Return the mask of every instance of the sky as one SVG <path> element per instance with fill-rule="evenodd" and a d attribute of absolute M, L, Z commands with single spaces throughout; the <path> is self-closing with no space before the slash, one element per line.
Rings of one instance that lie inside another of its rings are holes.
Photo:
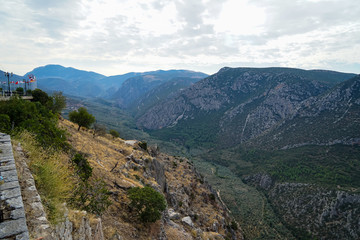
<path fill-rule="evenodd" d="M 325 69 L 345 72 L 360 73 L 360 0 L 132 0 L 0 0 L 0 70 L 11 72 L 22 75 L 37 67 L 49 64 L 57 64 L 78 69 L 97 72 L 108 76 L 122 74 L 129 72 L 141 72 L 162 69 L 186 69 L 212 74 L 224 67 L 291 67 L 307 69 Z"/>

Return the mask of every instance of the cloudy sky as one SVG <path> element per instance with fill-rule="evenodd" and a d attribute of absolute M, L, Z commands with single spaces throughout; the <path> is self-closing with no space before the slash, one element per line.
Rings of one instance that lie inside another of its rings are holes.
<path fill-rule="evenodd" d="M 133 0 L 0 0 L 0 70 L 9 71 L 22 75 L 36 67 L 48 64 L 58 64 L 96 72 L 106 75 L 114 75 L 134 71 L 147 71 L 161 69 L 187 69 L 201 71 L 210 74 L 217 72 L 222 66 L 239 67 L 247 66 L 254 67 L 273 66 L 294 67 L 308 69 L 328 69 L 349 72 L 360 73 L 360 0 Z"/>

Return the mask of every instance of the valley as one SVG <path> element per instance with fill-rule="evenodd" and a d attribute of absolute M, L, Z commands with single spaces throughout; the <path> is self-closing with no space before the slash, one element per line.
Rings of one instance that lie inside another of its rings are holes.
<path fill-rule="evenodd" d="M 198 73 L 186 76 L 180 71 L 178 76 L 173 72 L 159 74 L 172 76 L 158 81 L 159 71 L 140 74 L 132 73 L 128 79 L 119 80 L 120 87 L 115 91 L 115 86 L 101 92 L 106 94 L 96 96 L 86 93 L 74 96 L 74 92 L 65 93 L 68 98 L 68 106 L 63 114 L 66 118 L 69 111 L 84 106 L 94 115 L 99 123 L 105 125 L 109 129 L 116 129 L 122 138 L 145 141 L 151 146 L 157 145 L 162 151 L 174 156 L 184 156 L 191 160 L 198 170 L 220 195 L 233 215 L 240 224 L 246 239 L 357 239 L 360 235 L 360 229 L 356 221 L 360 215 L 360 80 L 359 75 L 321 70 L 306 70 L 286 68 L 223 68 L 217 73 L 207 77 Z"/>

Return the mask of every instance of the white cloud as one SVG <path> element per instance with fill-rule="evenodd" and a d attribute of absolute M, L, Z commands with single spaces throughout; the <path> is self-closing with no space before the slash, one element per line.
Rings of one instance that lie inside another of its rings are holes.
<path fill-rule="evenodd" d="M 223 66 L 281 66 L 311 68 L 329 68 L 336 70 L 359 72 L 360 60 L 360 6 L 357 0 L 309 0 L 305 1 L 261 0 L 150 0 L 66 0 L 62 1 L 48 0 L 14 0 L 3 2 L 0 12 L 1 29 L 0 48 L 2 55 L 0 62 L 0 69 L 23 74 L 37 66 L 54 63 L 90 70 L 109 75 L 133 71 L 143 71 L 156 69 L 185 68 L 213 73 Z"/>

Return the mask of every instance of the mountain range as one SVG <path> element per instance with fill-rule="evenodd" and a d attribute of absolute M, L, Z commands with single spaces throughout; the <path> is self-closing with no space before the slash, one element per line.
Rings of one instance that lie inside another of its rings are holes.
<path fill-rule="evenodd" d="M 137 118 L 137 126 L 153 131 L 158 136 L 162 135 L 171 136 L 175 140 L 187 145 L 215 144 L 219 142 L 223 145 L 232 146 L 243 143 L 258 142 L 260 146 L 275 142 L 265 137 L 268 134 L 275 137 L 276 130 L 287 125 L 290 120 L 297 121 L 298 117 L 303 116 L 313 108 L 313 117 L 320 115 L 317 110 L 323 110 L 327 102 L 333 102 L 344 107 L 350 105 L 354 108 L 337 108 L 338 113 L 333 115 L 338 117 L 337 125 L 348 118 L 341 118 L 342 110 L 357 111 L 357 103 L 358 79 L 355 74 L 349 74 L 330 71 L 306 70 L 283 68 L 265 68 L 261 69 L 243 68 L 223 68 L 217 73 L 195 84 L 164 102 L 153 107 Z M 298 143 L 299 139 L 293 137 L 294 141 L 284 140 L 284 145 L 278 147 L 284 147 L 290 143 L 302 144 L 306 142 Z M 319 143 L 327 141 L 328 133 Z M 355 123 L 348 127 L 352 129 L 359 124 Z M 327 110 L 331 111 L 336 110 L 327 106 Z M 268 139 L 259 142 L 257 138 Z M 355 76 L 347 82 L 342 82 Z M 347 97 L 342 95 L 347 91 Z M 307 141 L 314 138 L 309 136 Z M 355 138 L 356 133 L 350 137 Z M 335 138 L 331 141 L 341 140 Z M 298 124 L 296 128 L 302 128 Z M 279 140 L 285 138 L 279 136 Z"/>
<path fill-rule="evenodd" d="M 306 70 L 290 68 L 223 68 L 211 76 L 202 73 L 184 70 L 157 71 L 141 73 L 131 73 L 108 77 L 96 73 L 50 65 L 31 71 L 38 79 L 38 87 L 51 91 L 60 90 L 66 94 L 81 97 L 73 106 L 86 106 L 101 122 L 119 130 L 120 134 L 127 129 L 150 142 L 154 142 L 168 146 L 191 159 L 210 183 L 222 192 L 222 198 L 240 223 L 247 239 L 358 239 L 360 235 L 358 220 L 360 213 L 360 75 L 324 70 Z"/>
<path fill-rule="evenodd" d="M 38 83 L 38 87 L 47 91 L 61 91 L 66 95 L 78 96 L 88 98 L 98 97 L 115 101 L 120 107 L 126 107 L 133 101 L 155 87 L 173 79 L 179 77 L 188 77 L 195 80 L 199 80 L 207 76 L 206 74 L 185 70 L 170 70 L 166 71 L 162 70 L 136 73 L 132 72 L 120 75 L 110 76 L 108 77 L 94 72 L 84 71 L 69 67 L 65 67 L 58 65 L 48 65 L 36 68 L 30 72 L 26 73 L 25 76 L 32 74 L 36 76 Z"/>

